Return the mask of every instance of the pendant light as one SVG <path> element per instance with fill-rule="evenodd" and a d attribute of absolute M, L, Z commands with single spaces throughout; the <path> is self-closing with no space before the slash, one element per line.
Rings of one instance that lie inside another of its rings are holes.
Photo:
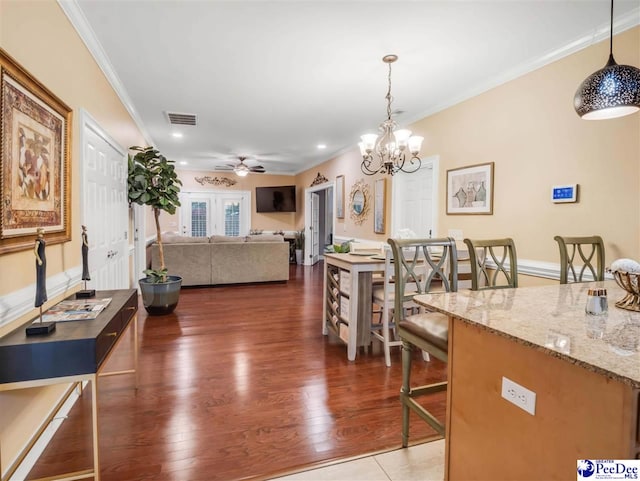
<path fill-rule="evenodd" d="M 604 68 L 597 71 L 584 80 L 576 92 L 574 99 L 575 110 L 582 119 L 589 120 L 609 119 L 623 116 L 634 113 L 640 110 L 640 69 L 627 65 L 619 65 L 615 62 L 612 51 L 613 37 L 613 0 L 611 0 L 610 45 L 610 52 L 608 61 Z"/>
<path fill-rule="evenodd" d="M 392 118 L 391 103 L 393 99 L 391 92 L 391 64 L 398 60 L 398 56 L 394 54 L 384 55 L 382 61 L 388 65 L 388 89 L 385 97 L 387 105 L 387 117 L 379 127 L 380 135 L 370 133 L 361 136 L 361 141 L 358 145 L 362 156 L 361 169 L 365 175 L 374 175 L 378 173 L 393 175 L 398 172 L 412 173 L 417 171 L 421 166 L 421 160 L 418 155 L 423 141 L 423 136 L 412 136 L 410 130 L 404 129 L 397 129 L 397 124 Z M 406 154 L 410 154 L 409 159 Z"/>

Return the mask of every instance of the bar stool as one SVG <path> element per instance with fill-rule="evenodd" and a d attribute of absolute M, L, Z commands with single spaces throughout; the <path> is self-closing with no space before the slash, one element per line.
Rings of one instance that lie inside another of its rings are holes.
<path fill-rule="evenodd" d="M 382 342 L 385 359 L 385 363 L 387 367 L 391 366 L 390 348 L 396 346 L 401 346 L 402 343 L 397 336 L 397 330 L 395 320 L 393 315 L 394 311 L 395 292 L 393 255 L 391 249 L 385 249 L 385 265 L 383 274 L 380 281 L 373 280 L 372 301 L 379 309 L 372 312 L 381 314 L 379 322 L 374 322 L 372 315 L 371 330 L 371 335 L 376 339 Z M 390 338 L 393 332 L 393 339 Z"/>
<path fill-rule="evenodd" d="M 489 289 L 512 288 L 518 287 L 517 259 L 514 241 L 510 238 L 482 240 L 472 240 L 467 238 L 463 240 L 468 247 L 471 265 L 472 281 L 471 289 L 475 291 Z"/>
<path fill-rule="evenodd" d="M 600 281 L 604 280 L 605 253 L 603 239 L 599 236 L 573 237 L 554 236 L 554 240 L 559 244 L 560 258 L 560 284 L 566 284 L 569 282 Z M 585 279 L 586 272 L 590 273 L 593 279 Z M 577 268 L 579 268 L 579 272 L 575 273 Z M 581 266 L 579 263 L 580 259 L 582 262 Z M 571 272 L 571 279 L 568 277 Z M 578 254 L 579 259 L 575 257 Z"/>
<path fill-rule="evenodd" d="M 402 385 L 400 397 L 402 408 L 402 446 L 407 448 L 409 435 L 409 418 L 411 409 L 443 437 L 445 432 L 445 426 L 423 406 L 416 401 L 415 397 L 445 391 L 447 387 L 447 381 L 426 385 L 412 387 L 410 382 L 412 351 L 416 347 L 445 362 L 448 360 L 448 316 L 437 312 L 426 312 L 411 301 L 414 295 L 438 290 L 449 292 L 457 290 L 457 253 L 454 239 L 448 237 L 442 239 L 388 239 L 393 252 L 395 283 L 395 303 L 394 314 L 397 320 L 397 331 L 402 343 Z M 422 275 L 425 265 L 428 269 L 426 275 Z M 412 304 L 408 310 L 407 304 Z"/>

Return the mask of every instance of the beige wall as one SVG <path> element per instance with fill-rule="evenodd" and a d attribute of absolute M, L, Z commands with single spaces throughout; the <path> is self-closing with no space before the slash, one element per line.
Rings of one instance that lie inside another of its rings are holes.
<path fill-rule="evenodd" d="M 2 0 L 0 4 L 0 46 L 34 76 L 73 109 L 73 119 L 71 159 L 71 198 L 72 242 L 47 246 L 47 276 L 51 277 L 81 264 L 79 176 L 80 155 L 79 136 L 80 108 L 84 109 L 123 147 L 145 144 L 141 134 L 55 0 L 30 1 Z M 41 421 L 41 416 L 47 413 L 53 402 L 63 392 L 59 387 L 0 394 L 0 426 L 1 464 L 4 469 L 33 430 Z M 0 297 L 36 283 L 33 252 L 29 250 L 0 256 Z M 17 321 L 14 325 L 31 317 L 35 312 Z M 50 299 L 46 307 L 58 299 Z"/>
<path fill-rule="evenodd" d="M 344 208 L 345 218 L 336 220 L 334 236 L 379 241 L 386 241 L 390 234 L 391 182 L 389 178 L 386 183 L 387 193 L 386 201 L 387 207 L 387 234 L 374 234 L 373 211 L 374 180 L 384 177 L 380 175 L 368 176 L 363 174 L 360 169 L 361 158 L 359 151 L 355 148 L 336 157 L 324 163 L 299 174 L 296 178 L 296 182 L 302 191 L 310 185 L 319 172 L 331 181 L 335 181 L 336 176 L 344 174 Z M 354 184 L 361 180 L 369 186 L 371 207 L 367 219 L 361 224 L 357 224 L 349 217 L 349 206 L 351 190 Z M 300 229 L 304 225 L 304 205 L 299 208 L 296 222 Z"/>
<path fill-rule="evenodd" d="M 578 86 L 588 75 L 604 66 L 608 56 L 608 42 L 602 42 L 415 123 L 411 129 L 425 137 L 422 158 L 437 154 L 440 158 L 440 219 L 437 229 L 438 235 L 447 235 L 449 229 L 462 229 L 465 237 L 482 238 L 509 236 L 515 239 L 519 258 L 558 263 L 559 259 L 554 235 L 600 235 L 605 239 L 607 263 L 619 257 L 640 258 L 640 114 L 604 121 L 584 121 L 577 116 L 573 108 L 573 96 Z M 486 162 L 495 162 L 495 182 L 494 215 L 445 215 L 446 170 Z M 355 149 L 297 176 L 303 184 L 313 178 L 318 171 L 332 179 L 339 174 L 345 174 L 346 199 L 353 181 L 365 176 L 359 173 L 360 158 L 353 140 Z M 640 27 L 614 37 L 615 54 L 617 62 L 640 66 Z M 549 200 L 551 185 L 577 182 L 580 186 L 580 201 L 576 204 L 554 204 Z M 336 235 L 380 240 L 387 237 L 374 235 L 371 220 L 360 227 L 347 219 L 338 222 Z M 387 202 L 389 206 L 391 186 L 389 181 Z M 372 187 L 374 179 L 366 178 Z"/>
<path fill-rule="evenodd" d="M 62 244 L 47 246 L 47 275 L 51 276 L 80 264 L 80 234 L 79 170 L 80 158 L 79 133 L 80 109 L 84 108 L 93 116 L 100 126 L 125 148 L 144 142 L 140 133 L 99 68 L 56 2 L 51 0 L 35 2 L 10 0 L 2 2 L 0 21 L 0 46 L 41 82 L 73 109 L 73 120 L 71 160 L 72 241 Z M 33 266 L 33 254 L 30 250 L 4 256 L 0 257 L 3 272 L 10 271 L 12 276 L 0 276 L 0 296 L 35 282 L 35 270 Z M 25 32 L 37 32 L 37 35 L 29 35 Z"/>
<path fill-rule="evenodd" d="M 303 189 L 298 188 L 296 192 L 296 213 L 281 212 L 275 213 L 256 213 L 255 188 L 265 186 L 299 185 L 295 177 L 288 175 L 250 174 L 242 179 L 233 173 L 229 173 L 183 170 L 178 169 L 177 173 L 182 183 L 182 192 L 245 191 L 251 192 L 252 203 L 251 208 L 251 219 L 250 228 L 273 231 L 280 230 L 287 231 L 296 229 L 296 217 L 304 211 Z M 162 231 L 179 231 L 178 214 L 171 216 L 163 211 L 160 217 Z M 206 176 L 231 179 L 237 181 L 235 185 L 228 187 L 221 185 L 214 185 L 206 183 L 202 185 L 194 179 Z"/>

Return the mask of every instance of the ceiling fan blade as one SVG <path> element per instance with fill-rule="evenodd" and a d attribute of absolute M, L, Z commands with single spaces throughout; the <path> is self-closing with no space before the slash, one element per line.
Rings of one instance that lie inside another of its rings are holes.
<path fill-rule="evenodd" d="M 252 172 L 259 173 L 263 173 L 265 172 L 265 168 L 262 166 L 253 166 L 255 167 L 250 167 L 250 171 Z"/>
<path fill-rule="evenodd" d="M 217 165 L 215 168 L 218 170 L 233 170 L 233 167 L 235 166 L 229 165 Z"/>

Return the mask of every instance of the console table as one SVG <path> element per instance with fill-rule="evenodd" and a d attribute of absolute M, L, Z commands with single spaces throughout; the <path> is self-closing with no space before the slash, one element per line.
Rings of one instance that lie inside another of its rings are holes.
<path fill-rule="evenodd" d="M 85 381 L 91 381 L 92 393 L 93 469 L 60 475 L 54 478 L 60 480 L 73 480 L 93 477 L 96 481 L 100 480 L 100 474 L 98 433 L 97 382 L 98 377 L 133 373 L 135 377 L 135 385 L 137 389 L 138 346 L 137 319 L 138 297 L 135 289 L 98 291 L 95 298 L 111 298 L 109 305 L 93 320 L 57 322 L 55 331 L 43 336 L 25 336 L 26 323 L 0 339 L 0 392 L 58 384 L 79 383 Z M 134 336 L 134 366 L 130 370 L 102 372 L 103 367 L 120 340 L 125 330 L 133 326 Z M 23 452 L 20 460 L 13 464 L 4 480 L 9 478 L 27 453 Z"/>

